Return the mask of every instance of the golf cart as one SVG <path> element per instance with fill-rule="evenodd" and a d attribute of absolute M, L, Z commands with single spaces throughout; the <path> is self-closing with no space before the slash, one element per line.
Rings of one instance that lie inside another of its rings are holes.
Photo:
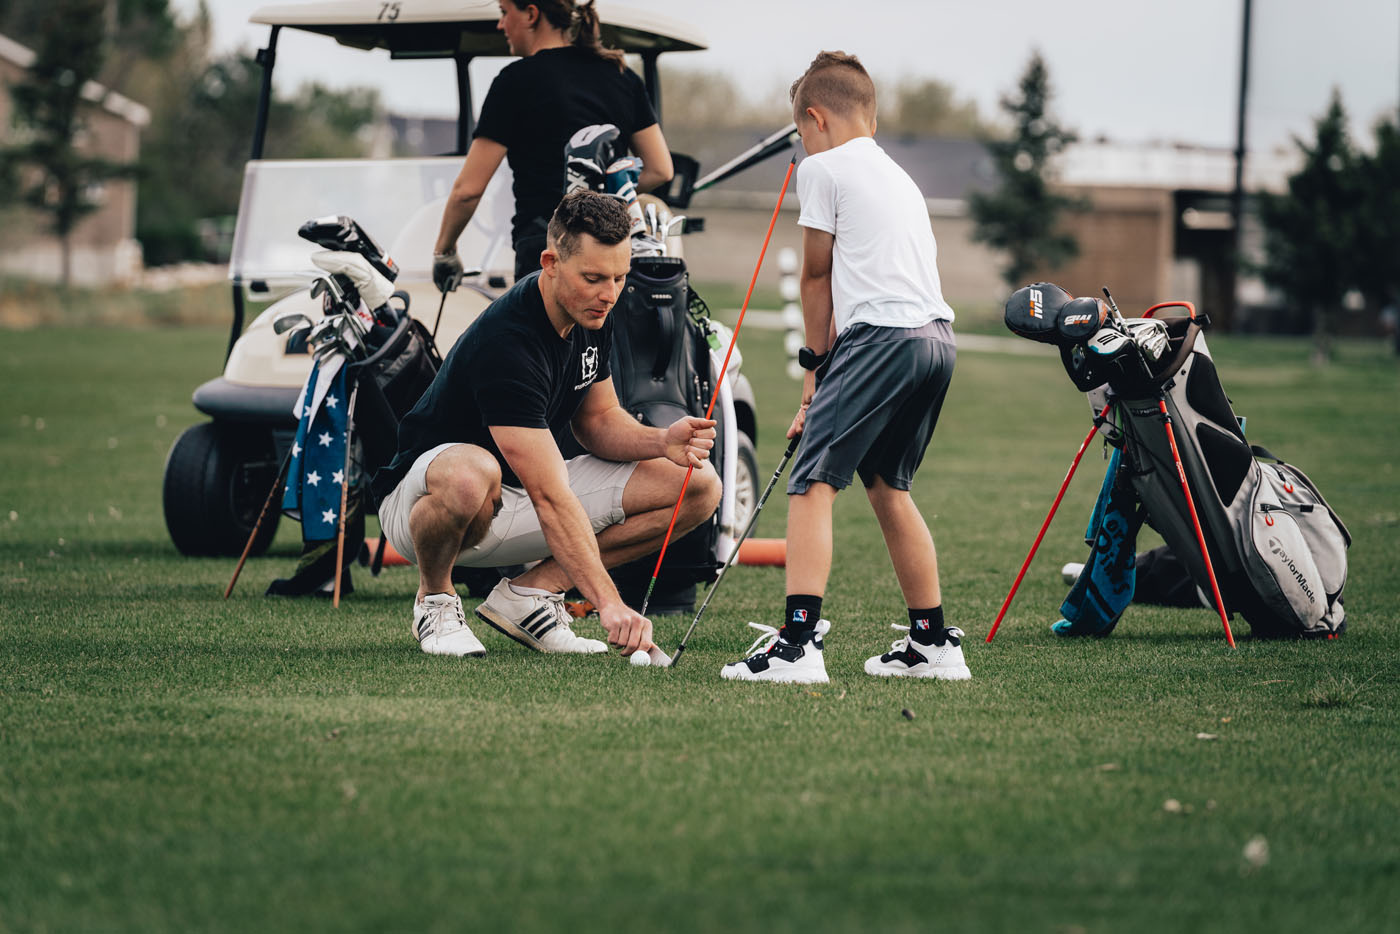
<path fill-rule="evenodd" d="M 467 325 L 507 286 L 514 265 L 509 232 L 513 207 L 510 168 L 503 161 L 457 245 L 467 267 L 481 270 L 443 300 L 430 280 L 432 247 L 446 199 L 471 139 L 474 122 L 469 64 L 475 57 L 509 55 L 495 0 L 324 0 L 262 7 L 250 20 L 271 27 L 267 46 L 257 53 L 263 73 L 250 159 L 246 166 L 230 264 L 233 318 L 223 374 L 194 390 L 193 405 L 212 419 L 186 430 L 172 446 L 165 468 L 163 499 L 167 527 L 178 550 L 187 555 L 238 555 L 248 539 L 297 428 L 293 407 L 313 362 L 303 342 L 273 330 L 274 319 L 296 311 L 317 322 L 322 304 L 307 290 L 315 274 L 310 257 L 316 246 L 296 236 L 299 227 L 311 218 L 348 214 L 385 245 L 401 272 L 394 285 L 410 314 L 432 329 L 437 346 L 444 355 Z M 387 49 L 392 60 L 451 59 L 456 65 L 458 112 L 454 153 L 429 158 L 266 160 L 263 155 L 279 33 L 285 28 L 320 34 L 355 50 Z M 750 385 L 738 371 L 736 352 L 715 410 L 722 423 L 737 426 L 720 445 L 725 492 L 716 551 L 727 547 L 754 507 L 758 477 L 754 455 L 755 405 Z M 661 110 L 658 56 L 664 52 L 704 49 L 704 39 L 692 28 L 647 11 L 607 3 L 602 10 L 602 41 L 640 58 L 645 86 L 658 116 Z M 698 183 L 696 161 L 675 153 L 676 176 L 657 202 L 678 210 L 686 206 L 693 191 L 719 181 L 790 144 L 792 135 L 784 130 Z M 261 523 L 250 553 L 265 553 L 277 528 L 275 513 Z M 272 302 L 243 329 L 248 302 Z M 679 256 L 681 230 L 667 240 L 668 253 Z"/>

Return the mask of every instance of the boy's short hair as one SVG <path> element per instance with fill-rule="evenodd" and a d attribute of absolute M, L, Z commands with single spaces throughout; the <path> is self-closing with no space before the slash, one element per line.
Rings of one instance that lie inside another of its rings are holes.
<path fill-rule="evenodd" d="M 564 262 L 578 251 L 579 235 L 586 233 L 605 245 L 612 246 L 622 242 L 630 235 L 631 220 L 626 208 L 618 198 L 582 188 L 565 196 L 556 208 L 548 224 L 547 233 L 548 244 Z"/>
<path fill-rule="evenodd" d="M 872 121 L 876 113 L 876 98 L 874 82 L 857 57 L 840 51 L 822 51 L 813 60 L 806 71 L 790 87 L 790 98 L 798 115 L 804 113 L 809 106 L 820 106 L 836 114 L 844 116 L 861 116 Z"/>

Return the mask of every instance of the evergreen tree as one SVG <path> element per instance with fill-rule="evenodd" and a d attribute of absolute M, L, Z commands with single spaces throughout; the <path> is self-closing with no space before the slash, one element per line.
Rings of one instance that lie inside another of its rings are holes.
<path fill-rule="evenodd" d="M 1324 362 L 1330 354 L 1331 319 L 1341 306 L 1344 297 L 1357 283 L 1357 260 L 1363 192 L 1358 169 L 1358 157 L 1348 134 L 1348 119 L 1339 94 L 1335 89 L 1328 109 L 1315 123 L 1315 140 L 1309 144 L 1300 139 L 1295 140 L 1304 157 L 1302 168 L 1289 178 L 1287 194 L 1260 194 L 1259 217 L 1265 232 L 1265 258 L 1260 271 L 1266 282 L 1283 293 L 1286 302 L 1304 309 L 1311 317 L 1315 341 L 1314 360 Z"/>
<path fill-rule="evenodd" d="M 83 109 L 92 105 L 83 98 L 84 87 L 99 76 L 106 44 L 106 5 L 104 0 L 52 0 L 37 20 L 39 32 L 35 60 L 22 79 L 11 87 L 17 142 L 0 149 L 0 177 L 7 177 L 19 200 L 46 215 L 51 231 L 60 239 L 62 254 L 62 281 L 65 286 L 71 282 L 71 235 L 80 221 L 100 206 L 100 188 L 106 181 L 133 176 L 134 167 L 98 157 L 83 145 L 86 126 Z"/>
<path fill-rule="evenodd" d="M 1060 266 L 1078 254 L 1078 243 L 1071 235 L 1056 229 L 1064 212 L 1087 210 L 1087 202 L 1051 191 L 1047 171 L 1050 161 L 1078 138 L 1073 133 L 1057 124 L 1048 114 L 1051 91 L 1047 67 L 1037 51 L 1019 81 L 1019 97 L 1002 97 L 1001 106 L 1012 120 L 1014 129 L 1009 139 L 986 143 L 1001 183 L 993 193 L 972 193 L 969 208 L 975 224 L 973 238 L 1005 252 L 1009 258 L 1002 275 L 1009 287 L 1019 287 L 1033 270 Z"/>
<path fill-rule="evenodd" d="M 1359 229 L 1355 251 L 1356 284 L 1373 307 L 1400 306 L 1400 127 L 1392 116 L 1376 124 L 1374 135 L 1376 144 L 1374 154 L 1359 157 L 1358 180 L 1361 187 L 1360 208 L 1357 217 Z"/>

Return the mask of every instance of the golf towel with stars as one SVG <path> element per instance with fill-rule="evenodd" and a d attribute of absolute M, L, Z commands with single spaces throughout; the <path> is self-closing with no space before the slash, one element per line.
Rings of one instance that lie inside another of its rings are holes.
<path fill-rule="evenodd" d="M 317 367 L 313 369 L 304 386 L 297 408 L 300 413 L 282 506 L 284 512 L 302 521 L 304 540 L 322 540 L 335 538 L 344 474 L 347 416 L 347 379 L 345 369 L 342 365 L 333 375 L 319 405 L 307 405 L 306 397 L 318 383 Z"/>

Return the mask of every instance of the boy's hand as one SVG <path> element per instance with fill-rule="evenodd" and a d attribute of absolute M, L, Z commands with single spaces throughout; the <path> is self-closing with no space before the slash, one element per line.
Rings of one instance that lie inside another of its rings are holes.
<path fill-rule="evenodd" d="M 786 438 L 791 439 L 802 434 L 805 427 L 805 417 L 816 389 L 816 374 L 812 371 L 804 372 L 803 392 L 801 404 L 786 434 Z"/>

